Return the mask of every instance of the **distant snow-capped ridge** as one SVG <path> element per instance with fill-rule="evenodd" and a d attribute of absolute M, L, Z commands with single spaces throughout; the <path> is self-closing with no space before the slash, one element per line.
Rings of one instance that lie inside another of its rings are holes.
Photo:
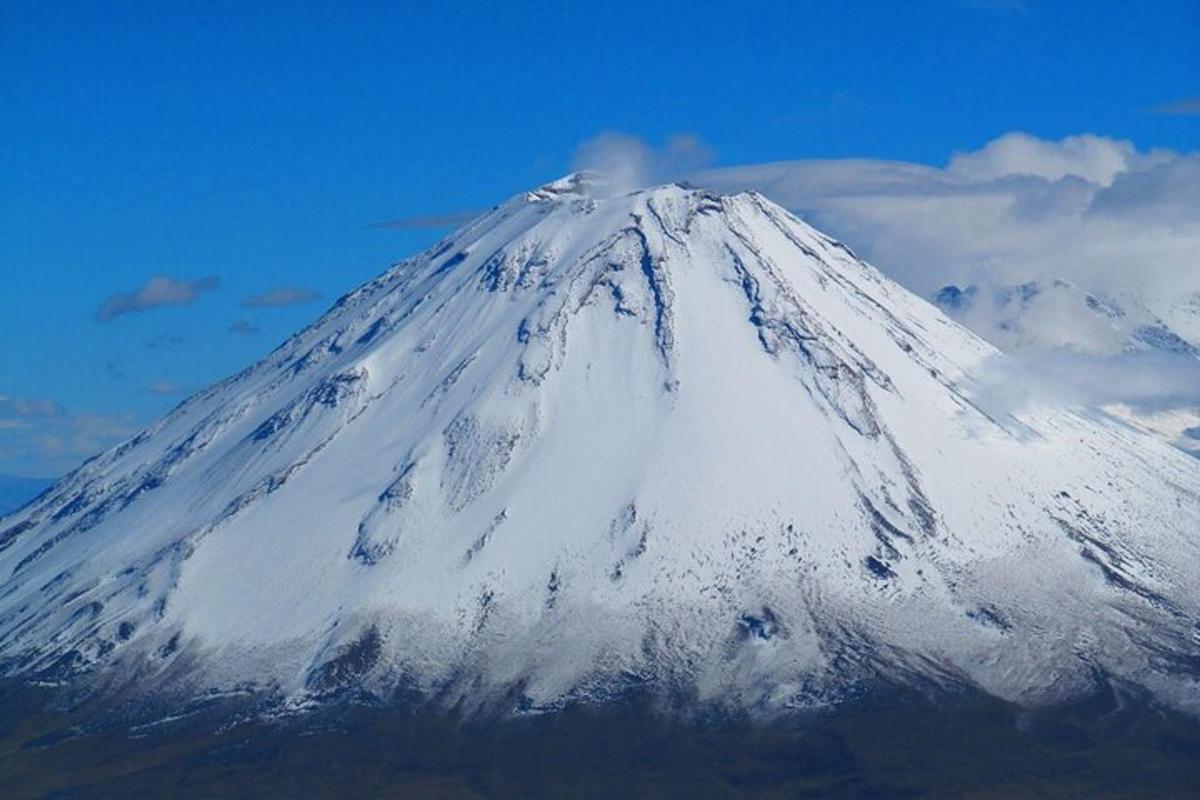
<path fill-rule="evenodd" d="M 976 285 L 942 287 L 932 299 L 947 314 L 1009 352 L 1029 350 L 1037 354 L 1058 349 L 1097 356 L 1132 356 L 1154 360 L 1157 372 L 1200 371 L 1200 297 L 1184 297 L 1168 302 L 1129 295 L 1117 297 L 1090 292 L 1070 282 L 1058 279 L 987 290 Z M 1181 397 L 1147 397 L 1148 402 L 1133 403 L 1128 398 L 1100 404 L 1111 414 L 1154 435 L 1192 455 L 1200 458 L 1200 408 L 1194 389 Z M 1145 376 L 1132 369 L 1122 376 L 1126 382 L 1145 383 Z M 1181 376 L 1175 383 L 1193 385 Z"/>
<path fill-rule="evenodd" d="M 452 703 L 511 702 L 525 710 L 607 698 L 633 688 L 741 709 L 771 711 L 825 704 L 880 680 L 977 688 L 1005 698 L 1046 702 L 1089 689 L 1099 674 L 1140 686 L 1178 707 L 1196 707 L 1200 637 L 1200 474 L 1193 459 L 1128 428 L 1054 409 L 994 418 L 973 403 L 971 374 L 994 349 L 821 234 L 754 192 L 723 196 L 674 184 L 622 195 L 593 189 L 593 177 L 575 175 L 514 198 L 348 295 L 259 363 L 189 399 L 157 425 L 87 463 L 26 508 L 0 521 L 0 655 L 6 673 L 60 680 L 125 680 L 142 690 L 260 688 L 297 702 L 353 691 L 387 695 L 398 687 Z"/>
<path fill-rule="evenodd" d="M 1193 303 L 1177 302 L 1165 308 L 1152 308 L 1148 301 L 1134 297 L 1117 298 L 1088 291 L 1066 280 L 1057 279 L 1049 282 L 1029 282 L 1015 286 L 988 290 L 973 284 L 962 287 L 952 284 L 942 287 L 934 296 L 934 302 L 952 317 L 985 330 L 994 330 L 1004 346 L 1074 346 L 1085 350 L 1164 353 L 1200 357 L 1200 297 Z"/>

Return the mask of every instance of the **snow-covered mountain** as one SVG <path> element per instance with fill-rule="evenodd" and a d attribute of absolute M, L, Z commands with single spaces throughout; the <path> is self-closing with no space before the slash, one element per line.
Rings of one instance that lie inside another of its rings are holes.
<path fill-rule="evenodd" d="M 994 349 L 827 238 L 755 193 L 722 196 L 676 185 L 611 196 L 594 176 L 575 175 L 515 198 L 338 301 L 330 311 L 253 367 L 189 399 L 159 424 L 86 464 L 28 507 L 0 521 L 0 656 L 7 673 L 66 679 L 85 673 L 139 687 L 198 691 L 253 686 L 299 701 L 352 688 L 384 694 L 398 688 L 453 702 L 509 701 L 522 708 L 544 708 L 638 688 L 750 710 L 826 704 L 878 679 L 973 686 L 1006 698 L 1046 701 L 1089 688 L 1100 674 L 1142 686 L 1174 705 L 1196 707 L 1200 658 L 1200 473 L 1194 460 L 1125 426 L 1055 409 L 999 418 L 974 404 L 972 374 Z"/>

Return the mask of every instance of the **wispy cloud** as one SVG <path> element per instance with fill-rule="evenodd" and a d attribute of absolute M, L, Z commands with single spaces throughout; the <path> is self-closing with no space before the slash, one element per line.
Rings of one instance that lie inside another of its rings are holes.
<path fill-rule="evenodd" d="M 1200 97 L 1195 97 L 1153 107 L 1149 109 L 1150 113 L 1170 115 L 1200 115 Z"/>
<path fill-rule="evenodd" d="M 183 390 L 177 383 L 167 380 L 158 380 L 150 384 L 146 389 L 152 394 L 162 396 L 171 396 L 181 394 Z"/>
<path fill-rule="evenodd" d="M 126 293 L 116 293 L 109 296 L 97 311 L 97 316 L 100 321 L 107 322 L 129 313 L 146 311 L 155 308 L 190 304 L 203 292 L 217 289 L 220 280 L 215 276 L 211 276 L 189 281 L 183 281 L 167 276 L 155 276 L 135 291 Z"/>
<path fill-rule="evenodd" d="M 615 193 L 621 193 L 674 180 L 691 171 L 697 170 L 712 162 L 715 152 L 697 136 L 690 134 L 676 134 L 668 137 L 662 146 L 656 147 L 638 138 L 619 132 L 609 131 L 600 134 L 584 142 L 577 148 L 573 161 L 573 169 L 581 171 L 592 171 L 604 176 L 606 188 Z"/>
<path fill-rule="evenodd" d="M 573 155 L 572 168 L 577 171 L 591 171 L 601 175 L 605 181 L 594 186 L 594 190 L 621 193 L 674 180 L 687 172 L 700 169 L 712 162 L 715 151 L 694 134 L 673 134 L 659 146 L 652 145 L 636 137 L 616 131 L 605 131 L 581 143 Z M 479 209 L 436 214 L 411 216 L 372 223 L 370 227 L 415 230 L 456 228 L 469 222 L 486 212 Z"/>
<path fill-rule="evenodd" d="M 132 416 L 72 413 L 53 400 L 0 395 L 0 472 L 23 475 L 60 475 L 73 468 L 85 459 L 126 439 L 139 428 Z"/>
<path fill-rule="evenodd" d="M 66 414 L 61 406 L 52 400 L 42 399 L 23 398 L 0 394 L 0 420 L 25 420 L 35 418 L 55 418 Z"/>
<path fill-rule="evenodd" d="M 451 228 L 455 228 L 467 223 L 484 213 L 482 210 L 474 210 L 405 217 L 371 223 L 370 227 L 377 228 L 386 228 L 406 230 L 433 230 Z"/>
<path fill-rule="evenodd" d="M 240 304 L 244 307 L 251 308 L 280 307 L 304 304 L 316 300 L 320 295 L 314 290 L 302 287 L 278 287 L 261 293 L 245 297 Z"/>
<path fill-rule="evenodd" d="M 257 334 L 261 332 L 261 328 L 246 320 L 239 319 L 230 324 L 227 330 L 230 333 L 245 336 L 249 336 Z"/>

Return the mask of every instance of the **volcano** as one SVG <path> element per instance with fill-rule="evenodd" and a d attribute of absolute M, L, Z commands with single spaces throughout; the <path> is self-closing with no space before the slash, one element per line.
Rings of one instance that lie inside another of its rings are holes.
<path fill-rule="evenodd" d="M 879 682 L 976 689 L 1010 701 L 1051 702 L 1085 692 L 1102 679 L 1140 687 L 1168 705 L 1195 709 L 1200 692 L 1200 471 L 1195 460 L 1104 415 L 1041 407 L 1010 413 L 981 404 L 973 374 L 1000 353 L 848 250 L 754 192 L 723 196 L 681 184 L 621 193 L 593 174 L 575 174 L 507 201 L 434 246 L 338 300 L 326 314 L 250 368 L 188 399 L 159 423 L 89 462 L 0 523 L 0 669 L 9 676 L 126 686 L 141 693 L 263 691 L 293 704 L 403 691 L 451 704 L 499 703 L 513 710 L 545 710 L 644 690 L 680 702 L 768 712 L 828 705 Z"/>

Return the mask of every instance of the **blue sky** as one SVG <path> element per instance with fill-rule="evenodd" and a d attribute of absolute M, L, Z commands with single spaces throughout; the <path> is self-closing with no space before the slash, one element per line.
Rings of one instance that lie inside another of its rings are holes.
<path fill-rule="evenodd" d="M 92 450 L 163 413 L 184 396 L 260 356 L 340 294 L 441 235 L 439 230 L 371 226 L 374 222 L 479 209 L 567 171 L 580 144 L 604 130 L 620 130 L 656 145 L 681 132 L 698 136 L 719 166 L 796 159 L 861 157 L 943 165 L 955 151 L 975 150 L 1010 130 L 1051 140 L 1086 132 L 1130 141 L 1139 149 L 1196 150 L 1200 129 L 1195 113 L 1151 113 L 1200 96 L 1200 7 L 1193 1 L 1152 3 L 931 0 L 911 3 L 591 3 L 7 2 L 0 11 L 0 427 L 54 430 L 57 442 L 0 438 L 0 474 L 58 474 Z"/>

